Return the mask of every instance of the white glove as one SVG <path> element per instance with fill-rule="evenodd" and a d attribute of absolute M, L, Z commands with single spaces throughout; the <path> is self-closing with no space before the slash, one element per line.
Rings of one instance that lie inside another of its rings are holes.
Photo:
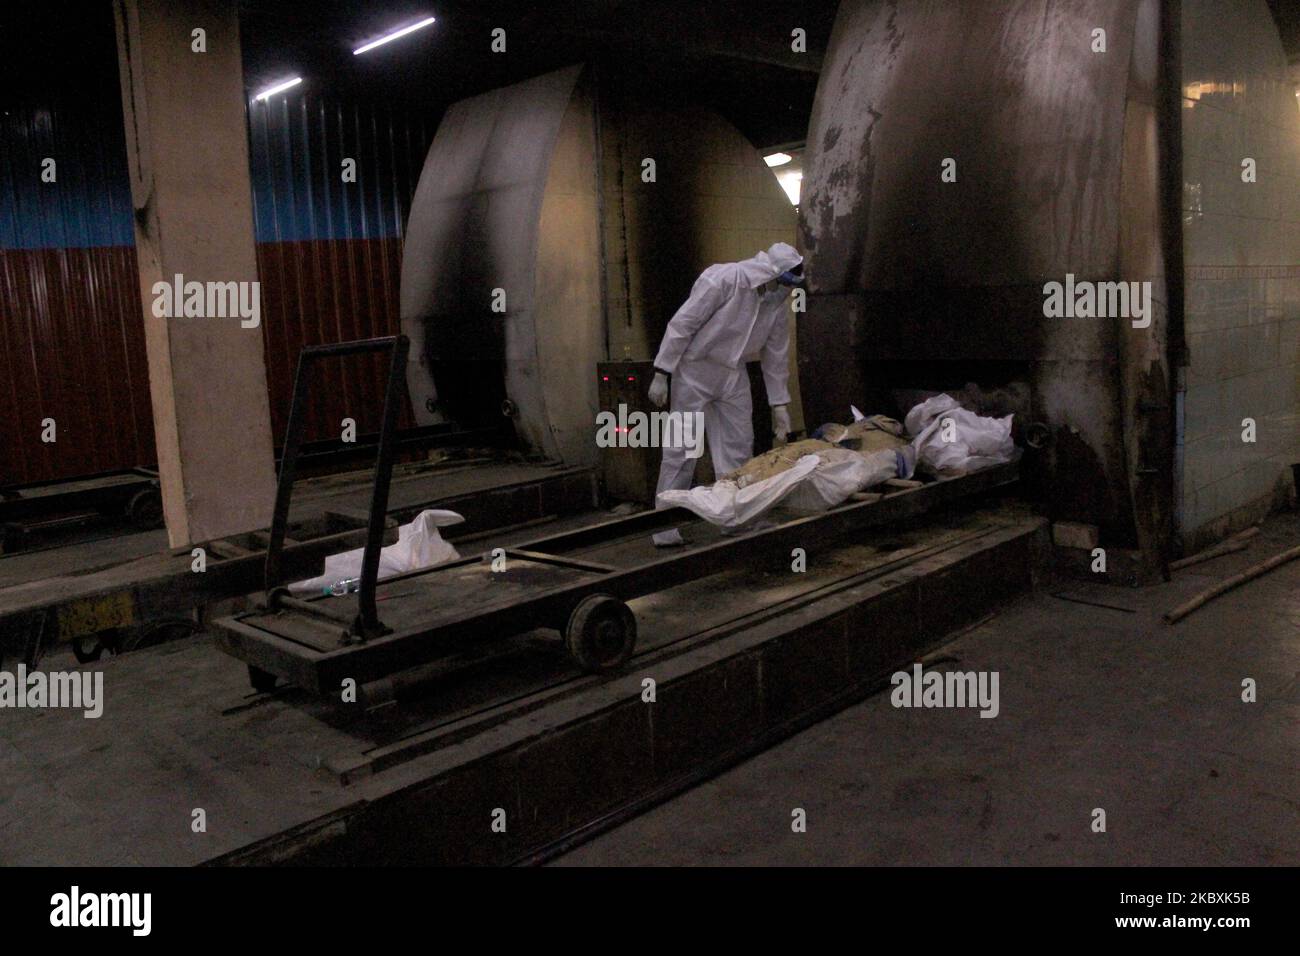
<path fill-rule="evenodd" d="M 648 394 L 650 401 L 655 405 L 662 408 L 668 402 L 669 388 L 667 376 L 661 372 L 656 372 L 653 380 L 650 386 Z"/>
<path fill-rule="evenodd" d="M 792 428 L 788 405 L 772 406 L 772 423 L 774 439 L 774 447 L 779 447 L 786 444 L 790 432 Z"/>

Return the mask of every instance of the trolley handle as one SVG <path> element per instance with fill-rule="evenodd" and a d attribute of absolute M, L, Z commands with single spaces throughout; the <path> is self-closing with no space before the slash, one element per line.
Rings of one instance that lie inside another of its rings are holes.
<path fill-rule="evenodd" d="M 409 338 L 399 335 L 304 347 L 300 353 L 294 381 L 289 418 L 279 474 L 264 573 L 265 599 L 268 607 L 275 607 L 283 590 L 282 552 L 287 531 L 290 502 L 306 420 L 307 378 L 310 368 L 317 359 L 386 351 L 391 351 L 391 356 L 375 470 L 358 600 L 358 614 L 351 627 L 352 636 L 362 640 L 387 633 L 377 615 L 375 595 L 393 466 L 395 433 L 409 347 Z"/>

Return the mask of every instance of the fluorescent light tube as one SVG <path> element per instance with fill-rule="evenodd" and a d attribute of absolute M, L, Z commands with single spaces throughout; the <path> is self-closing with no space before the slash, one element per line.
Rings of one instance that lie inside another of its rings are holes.
<path fill-rule="evenodd" d="M 278 93 L 294 87 L 302 82 L 302 77 L 295 77 L 292 79 L 271 87 L 255 95 L 255 100 L 265 100 Z"/>
<path fill-rule="evenodd" d="M 354 50 L 354 55 L 358 55 L 373 49 L 405 35 L 434 23 L 436 18 L 430 17 L 422 21 L 398 30 L 366 44 Z"/>

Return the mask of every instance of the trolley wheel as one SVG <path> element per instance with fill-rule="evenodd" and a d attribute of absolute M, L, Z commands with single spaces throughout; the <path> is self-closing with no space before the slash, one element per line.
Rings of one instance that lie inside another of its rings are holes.
<path fill-rule="evenodd" d="M 585 671 L 593 673 L 609 672 L 619 668 L 632 656 L 636 642 L 636 618 L 625 603 L 610 595 L 596 594 L 582 598 L 571 614 L 565 630 L 565 644 L 570 655 Z"/>
<path fill-rule="evenodd" d="M 163 511 L 161 497 L 159 490 L 152 488 L 144 488 L 134 494 L 128 503 L 126 509 L 126 514 L 129 520 L 138 528 L 145 530 L 155 529 L 163 526 Z"/>
<path fill-rule="evenodd" d="M 251 685 L 258 693 L 270 693 L 275 689 L 277 681 L 276 675 L 249 664 L 248 671 Z"/>
<path fill-rule="evenodd" d="M 75 638 L 72 643 L 72 650 L 77 661 L 82 664 L 94 663 L 100 659 L 105 649 L 104 645 L 96 635 L 83 635 Z"/>

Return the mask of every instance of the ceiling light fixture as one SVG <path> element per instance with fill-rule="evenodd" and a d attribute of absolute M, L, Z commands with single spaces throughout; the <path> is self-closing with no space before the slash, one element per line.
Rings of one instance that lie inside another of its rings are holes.
<path fill-rule="evenodd" d="M 402 28 L 353 50 L 354 55 L 358 55 L 434 23 L 436 18 L 430 17 L 415 24 Z"/>
<path fill-rule="evenodd" d="M 266 100 L 273 95 L 291 88 L 301 83 L 302 77 L 296 77 L 292 79 L 271 87 L 255 95 L 255 100 Z"/>
<path fill-rule="evenodd" d="M 793 157 L 786 153 L 782 152 L 776 152 L 765 156 L 764 160 L 769 167 L 775 167 L 783 165 L 790 162 Z"/>

